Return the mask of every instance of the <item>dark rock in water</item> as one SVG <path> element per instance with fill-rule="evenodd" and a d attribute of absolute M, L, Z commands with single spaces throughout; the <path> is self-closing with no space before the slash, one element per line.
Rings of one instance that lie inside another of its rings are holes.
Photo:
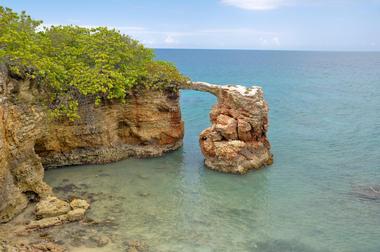
<path fill-rule="evenodd" d="M 87 184 L 83 183 L 79 184 L 80 187 L 84 189 L 88 189 L 89 187 Z"/>
<path fill-rule="evenodd" d="M 247 209 L 239 208 L 231 208 L 226 210 L 226 212 L 229 212 L 227 213 L 231 215 L 242 216 L 249 216 L 253 215 L 253 211 Z"/>
<path fill-rule="evenodd" d="M 76 191 L 80 189 L 79 187 L 73 184 L 66 184 L 64 185 L 55 187 L 54 190 L 56 192 L 63 192 L 65 193 L 72 192 Z"/>
<path fill-rule="evenodd" d="M 116 230 L 118 228 L 119 224 L 114 217 L 110 217 L 107 219 L 99 221 L 95 221 L 94 223 L 90 223 L 98 226 L 98 228 L 106 228 L 108 230 Z"/>
<path fill-rule="evenodd" d="M 353 189 L 353 194 L 359 197 L 364 199 L 375 200 L 380 200 L 380 185 L 376 185 L 372 186 L 363 186 L 357 187 Z"/>
<path fill-rule="evenodd" d="M 86 217 L 83 221 L 83 223 L 85 223 L 89 225 L 95 225 L 99 224 L 99 222 L 89 217 Z"/>
<path fill-rule="evenodd" d="M 149 179 L 149 176 L 141 174 L 138 174 L 137 177 L 141 179 L 145 179 L 143 180 L 148 179 Z"/>
<path fill-rule="evenodd" d="M 111 213 L 118 214 L 122 213 L 124 211 L 120 208 L 116 207 L 112 209 L 110 209 L 110 211 Z"/>
<path fill-rule="evenodd" d="M 124 243 L 127 252 L 141 252 L 148 251 L 148 247 L 144 242 L 137 240 L 131 240 L 124 242 Z"/>
<path fill-rule="evenodd" d="M 139 192 L 138 195 L 142 197 L 146 197 L 150 196 L 150 193 L 146 192 Z"/>
<path fill-rule="evenodd" d="M 110 241 L 111 240 L 107 237 L 103 235 L 101 236 L 91 236 L 90 239 L 96 243 L 98 247 L 103 247 L 107 245 Z"/>
<path fill-rule="evenodd" d="M 250 245 L 249 251 L 266 252 L 294 252 L 298 251 L 307 252 L 328 252 L 328 250 L 321 250 L 323 249 L 317 250 L 305 244 L 299 242 L 295 240 L 278 240 L 274 239 L 276 240 L 271 240 L 254 243 Z"/>
<path fill-rule="evenodd" d="M 105 173 L 99 173 L 101 174 L 97 174 L 96 177 L 108 177 L 112 175 Z"/>

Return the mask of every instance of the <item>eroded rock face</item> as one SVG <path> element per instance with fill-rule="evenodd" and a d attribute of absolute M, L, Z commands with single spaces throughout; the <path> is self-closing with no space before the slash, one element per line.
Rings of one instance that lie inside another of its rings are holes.
<path fill-rule="evenodd" d="M 34 105 L 21 103 L 16 105 L 7 101 L 7 97 L 0 95 L 0 223 L 8 221 L 25 208 L 28 202 L 27 195 L 37 194 L 41 197 L 45 197 L 51 194 L 51 189 L 43 180 L 44 171 L 39 158 L 34 151 L 35 140 L 44 135 L 44 128 L 43 126 L 44 116 L 41 110 Z M 8 78 L 5 71 L 0 71 L 0 82 L 3 92 L 7 92 L 4 87 L 9 87 Z M 19 84 L 16 80 L 11 85 Z"/>
<path fill-rule="evenodd" d="M 0 65 L 0 223 L 9 221 L 27 206 L 29 198 L 41 198 L 46 205 L 52 200 L 51 204 L 57 207 L 52 215 L 37 209 L 37 215 L 45 221 L 34 224 L 43 226 L 77 220 L 82 218 L 88 206 L 83 202 L 72 202 L 71 206 L 66 203 L 53 198 L 52 190 L 43 180 L 44 168 L 69 165 L 106 163 L 130 157 L 146 157 L 159 156 L 166 152 L 181 147 L 184 129 L 180 111 L 178 91 L 142 91 L 131 94 L 125 104 L 114 102 L 95 107 L 91 101 L 81 100 L 79 114 L 82 118 L 75 122 L 49 120 L 46 109 L 40 105 L 38 92 L 30 82 L 10 78 L 5 68 Z M 220 171 L 234 173 L 244 173 L 251 169 L 272 163 L 269 143 L 266 134 L 268 127 L 268 108 L 260 88 L 255 87 L 250 89 L 238 86 L 233 87 L 212 85 L 205 83 L 190 83 L 182 88 L 211 92 L 218 97 L 218 102 L 213 108 L 210 114 L 212 126 L 200 134 L 200 145 L 205 158 L 205 163 L 209 168 Z"/>
<path fill-rule="evenodd" d="M 0 65 L 0 222 L 7 222 L 23 210 L 28 205 L 28 197 L 45 199 L 52 195 L 52 190 L 43 180 L 45 168 L 68 165 L 105 163 L 115 161 L 133 156 L 138 157 L 148 157 L 161 155 L 165 152 L 179 148 L 182 144 L 183 132 L 183 124 L 180 113 L 178 92 L 170 91 L 148 91 L 132 93 L 125 104 L 111 103 L 96 107 L 90 101 L 81 101 L 79 114 L 82 118 L 77 122 L 49 120 L 46 109 L 40 105 L 38 92 L 29 81 L 11 79 L 4 65 Z M 67 219 L 75 219 L 82 214 L 83 210 L 77 210 L 69 215 Z"/>
<path fill-rule="evenodd" d="M 159 91 L 146 91 L 129 96 L 125 104 L 118 103 L 95 107 L 92 103 L 82 105 L 79 112 L 81 119 L 73 123 L 69 121 L 50 123 L 47 128 L 48 133 L 36 142 L 36 151 L 40 157 L 45 168 L 69 165 L 108 163 L 130 157 L 150 157 L 159 156 L 168 151 L 175 150 L 181 146 L 184 131 L 180 110 L 178 93 Z"/>
<path fill-rule="evenodd" d="M 272 155 L 270 151 L 270 144 L 267 138 L 266 133 L 268 129 L 268 107 L 264 99 L 262 90 L 258 87 L 247 88 L 240 86 L 222 86 L 214 85 L 202 82 L 194 82 L 185 87 L 191 89 L 209 92 L 213 94 L 218 98 L 218 102 L 212 109 L 210 113 L 211 126 L 203 131 L 200 135 L 200 144 L 202 152 L 205 157 L 205 162 L 206 166 L 214 170 L 231 173 L 243 174 L 252 169 L 256 169 L 272 163 Z"/>

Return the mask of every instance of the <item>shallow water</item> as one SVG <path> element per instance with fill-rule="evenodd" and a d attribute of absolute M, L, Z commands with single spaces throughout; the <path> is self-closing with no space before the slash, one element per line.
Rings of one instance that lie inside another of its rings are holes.
<path fill-rule="evenodd" d="M 289 251 L 300 252 L 331 251 L 380 252 L 380 199 L 364 197 L 361 192 L 371 186 L 380 186 L 380 53 L 285 52 L 259 51 L 191 50 L 157 50 L 158 58 L 175 62 L 180 69 L 194 80 L 228 84 L 235 83 L 246 85 L 256 84 L 263 87 L 270 109 L 270 130 L 269 135 L 275 159 L 273 166 L 241 176 L 222 174 L 205 169 L 198 144 L 198 133 L 209 125 L 208 113 L 215 99 L 212 95 L 193 91 L 183 91 L 181 98 L 182 111 L 186 129 L 184 145 L 181 149 L 159 158 L 141 160 L 131 159 L 107 165 L 80 166 L 46 171 L 46 182 L 55 187 L 73 184 L 96 196 L 89 214 L 93 218 L 99 220 L 110 218 L 117 221 L 112 232 L 117 233 L 116 245 L 123 246 L 122 241 L 134 239 L 144 241 L 152 251 Z M 61 189 L 61 195 L 75 194 L 76 190 L 64 193 Z"/>

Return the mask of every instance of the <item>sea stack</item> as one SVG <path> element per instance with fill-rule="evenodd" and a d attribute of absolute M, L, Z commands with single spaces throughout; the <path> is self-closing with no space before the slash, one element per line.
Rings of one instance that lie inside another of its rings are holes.
<path fill-rule="evenodd" d="M 235 86 L 230 85 L 226 86 L 215 85 L 203 82 L 194 82 L 189 84 L 187 88 L 202 91 L 206 91 L 215 95 L 218 100 L 216 105 L 214 105 L 210 113 L 211 126 L 201 132 L 199 139 L 202 152 L 205 157 L 205 163 L 208 168 L 223 172 L 240 174 L 244 174 L 251 169 L 255 169 L 272 164 L 273 160 L 270 150 L 270 144 L 267 137 L 268 123 L 268 106 L 264 99 L 262 88 L 255 86 L 251 87 Z"/>

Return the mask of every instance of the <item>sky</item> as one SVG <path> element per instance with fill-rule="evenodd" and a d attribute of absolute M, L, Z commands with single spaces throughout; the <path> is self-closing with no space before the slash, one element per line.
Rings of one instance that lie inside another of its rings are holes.
<path fill-rule="evenodd" d="M 16 11 L 24 10 L 34 18 L 43 20 L 46 25 L 70 24 L 89 27 L 98 26 L 105 26 L 116 29 L 140 41 L 149 48 L 192 48 L 215 49 L 247 49 L 270 50 L 331 50 L 354 51 L 380 51 L 380 0 L 186 0 L 64 0 L 60 1 L 44 0 L 0 0 L 0 5 L 12 8 Z"/>

